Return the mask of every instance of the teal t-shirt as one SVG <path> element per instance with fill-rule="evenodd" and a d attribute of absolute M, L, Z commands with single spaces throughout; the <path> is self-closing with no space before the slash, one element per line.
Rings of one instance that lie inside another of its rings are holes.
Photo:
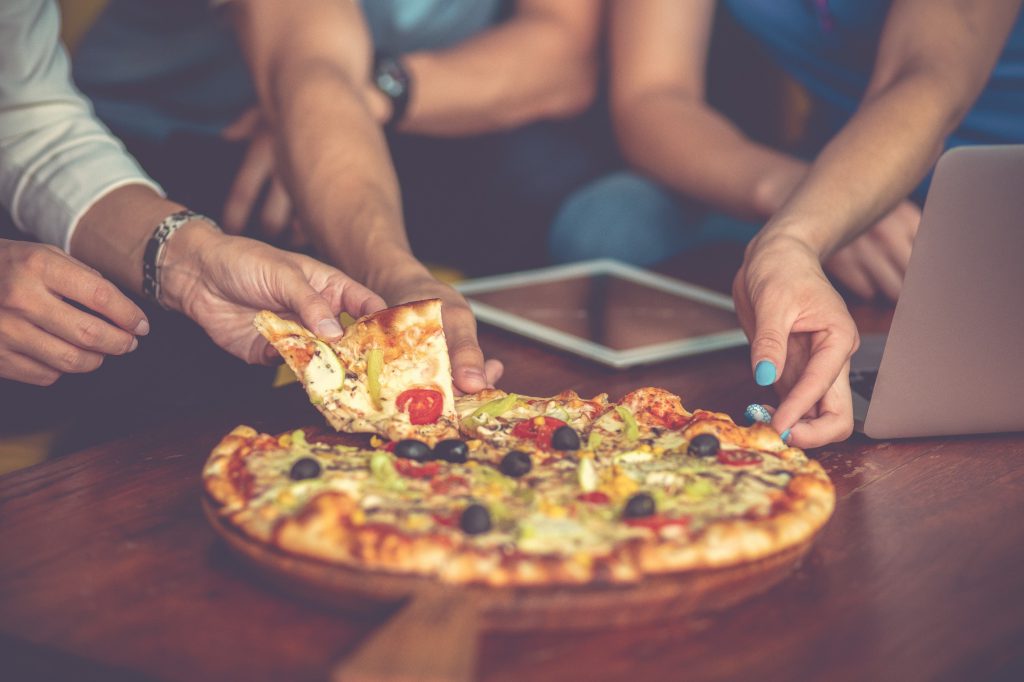
<path fill-rule="evenodd" d="M 857 108 L 869 81 L 882 29 L 892 0 L 726 0 L 727 7 L 740 23 L 771 50 L 785 69 L 829 109 L 831 133 L 838 129 Z M 947 140 L 947 147 L 969 144 L 1024 143 L 1024 16 L 1024 12 L 1017 19 L 987 85 L 961 124 Z"/>
<path fill-rule="evenodd" d="M 205 0 L 112 0 L 79 46 L 74 57 L 74 76 L 80 88 L 93 100 L 98 115 L 120 133 L 158 141 L 180 131 L 215 135 L 256 100 L 246 64 L 230 26 Z M 397 54 L 424 49 L 435 49 L 459 43 L 496 22 L 503 0 L 361 0 L 376 49 Z M 294 2 L 297 12 L 302 3 Z"/>

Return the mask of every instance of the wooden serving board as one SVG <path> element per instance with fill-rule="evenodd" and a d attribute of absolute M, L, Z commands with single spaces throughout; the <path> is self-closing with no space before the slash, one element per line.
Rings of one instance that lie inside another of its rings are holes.
<path fill-rule="evenodd" d="M 379 612 L 381 606 L 394 605 L 397 613 L 367 639 L 354 654 L 337 666 L 331 680 L 472 680 L 480 631 L 607 629 L 672 619 L 691 614 L 724 609 L 765 591 L 789 576 L 809 549 L 812 540 L 756 562 L 714 571 L 692 571 L 646 579 L 636 584 L 523 588 L 499 588 L 449 585 L 423 577 L 359 571 L 285 553 L 251 539 L 225 523 L 210 504 L 204 501 L 204 509 L 213 528 L 234 552 L 274 584 L 294 595 L 351 612 Z"/>

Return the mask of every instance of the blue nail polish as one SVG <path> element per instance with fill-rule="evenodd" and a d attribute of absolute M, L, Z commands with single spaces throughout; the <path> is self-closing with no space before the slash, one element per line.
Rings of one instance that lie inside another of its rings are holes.
<path fill-rule="evenodd" d="M 774 383 L 777 375 L 775 364 L 768 360 L 763 360 L 758 362 L 755 368 L 755 381 L 760 386 L 768 386 Z"/>
<path fill-rule="evenodd" d="M 786 443 L 788 443 L 790 439 L 791 435 L 791 430 L 787 429 L 781 435 L 781 439 Z"/>
<path fill-rule="evenodd" d="M 745 416 L 751 424 L 759 422 L 767 424 L 771 422 L 771 415 L 763 405 L 757 404 L 752 404 L 747 406 L 745 412 Z"/>

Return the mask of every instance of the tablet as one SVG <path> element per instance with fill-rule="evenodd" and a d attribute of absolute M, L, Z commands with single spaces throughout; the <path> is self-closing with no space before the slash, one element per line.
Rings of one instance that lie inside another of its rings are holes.
<path fill-rule="evenodd" d="M 728 296 L 614 260 L 601 259 L 464 281 L 454 286 L 466 296 L 478 320 L 613 367 L 622 368 L 747 344 L 734 312 L 732 300 Z"/>

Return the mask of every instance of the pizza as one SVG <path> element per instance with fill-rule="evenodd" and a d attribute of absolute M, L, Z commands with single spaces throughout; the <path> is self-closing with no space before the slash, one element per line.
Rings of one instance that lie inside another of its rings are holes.
<path fill-rule="evenodd" d="M 431 299 L 404 304 L 361 317 L 346 328 L 342 337 L 336 341 L 322 339 L 295 322 L 283 319 L 268 311 L 259 312 L 254 323 L 257 329 L 281 355 L 305 388 L 312 402 L 334 428 L 340 431 L 376 433 L 395 440 L 413 436 L 431 445 L 440 440 L 458 435 L 449 356 L 441 322 L 441 300 Z"/>
<path fill-rule="evenodd" d="M 725 414 L 684 410 L 678 397 L 658 388 L 642 388 L 612 403 L 604 395 L 587 401 L 570 392 L 544 399 L 494 391 L 455 399 L 462 422 L 461 436 L 428 444 L 419 440 L 349 439 L 302 429 L 274 436 L 240 426 L 220 441 L 203 470 L 207 497 L 222 519 L 246 536 L 284 552 L 360 570 L 435 577 L 446 583 L 527 586 L 636 582 L 645 576 L 724 567 L 755 561 L 807 542 L 828 520 L 834 505 L 834 490 L 820 465 L 796 448 L 788 447 L 768 425 L 738 426 Z"/>
<path fill-rule="evenodd" d="M 240 425 L 220 441 L 205 464 L 203 476 L 207 502 L 219 519 L 248 538 L 283 552 L 357 570 L 432 577 L 448 583 L 499 586 L 531 586 L 637 582 L 647 576 L 727 567 L 756 561 L 807 543 L 829 519 L 834 506 L 834 488 L 820 465 L 762 423 L 740 427 L 727 414 L 685 408 L 680 397 L 657 387 L 640 388 L 612 402 L 605 393 L 587 399 L 570 390 L 545 398 L 490 389 L 455 399 L 438 301 L 420 301 L 363 317 L 348 327 L 340 341 L 329 343 L 296 324 L 262 312 L 255 323 L 300 378 L 312 401 L 336 430 L 364 435 L 337 434 L 309 427 L 271 436 Z"/>

